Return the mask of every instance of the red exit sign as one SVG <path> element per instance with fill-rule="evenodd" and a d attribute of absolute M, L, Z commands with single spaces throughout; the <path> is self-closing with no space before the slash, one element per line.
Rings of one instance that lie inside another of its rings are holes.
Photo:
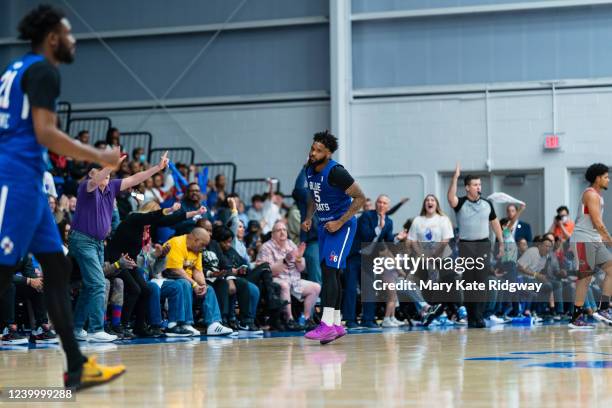
<path fill-rule="evenodd" d="M 550 134 L 545 136 L 544 149 L 547 150 L 558 150 L 561 148 L 559 135 L 554 134 Z"/>

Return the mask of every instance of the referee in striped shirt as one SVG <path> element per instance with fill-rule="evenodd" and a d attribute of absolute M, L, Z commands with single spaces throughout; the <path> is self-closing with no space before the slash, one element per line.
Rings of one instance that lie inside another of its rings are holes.
<path fill-rule="evenodd" d="M 489 257 L 491 250 L 491 242 L 489 238 L 489 224 L 493 230 L 498 242 L 503 242 L 502 235 L 502 230 L 491 202 L 481 196 L 481 181 L 479 177 L 472 175 L 465 175 L 464 180 L 466 195 L 460 198 L 457 197 L 457 184 L 461 171 L 458 163 L 447 193 L 448 202 L 455 212 L 459 231 L 459 256 L 463 258 L 471 258 L 475 259 L 481 257 L 485 260 L 485 269 L 466 268 L 463 277 L 466 283 L 478 282 L 488 284 L 488 277 L 490 272 Z M 468 317 L 468 327 L 475 328 L 481 328 L 485 327 L 483 315 L 487 300 L 487 289 L 483 291 L 467 291 L 464 296 Z M 499 256 L 503 256 L 503 246 L 499 245 Z"/>

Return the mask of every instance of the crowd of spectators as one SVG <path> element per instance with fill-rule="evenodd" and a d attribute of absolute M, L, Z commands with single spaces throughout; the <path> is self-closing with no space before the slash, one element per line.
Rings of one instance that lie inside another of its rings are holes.
<path fill-rule="evenodd" d="M 247 198 L 231 192 L 222 173 L 209 180 L 201 176 L 204 170 L 189 164 L 171 163 L 164 154 L 159 163 L 150 163 L 144 148 L 137 148 L 127 153 L 119 168 L 101 168 L 89 163 L 50 153 L 49 170 L 44 182 L 49 204 L 64 243 L 64 250 L 72 260 L 72 291 L 76 336 L 81 341 L 106 342 L 137 337 L 182 336 L 230 336 L 240 332 L 256 335 L 265 330 L 302 331 L 314 328 L 319 323 L 318 306 L 321 283 L 316 224 L 308 232 L 300 231 L 300 221 L 305 215 L 309 193 L 301 170 L 289 200 L 278 190 L 275 179 L 268 180 L 268 190 Z M 437 300 L 424 292 L 372 291 L 371 276 L 362 273 L 362 260 L 374 250 L 367 244 L 384 242 L 402 245 L 413 255 L 432 254 L 446 258 L 458 256 L 457 231 L 433 194 L 424 198 L 420 213 L 396 231 L 390 216 L 409 200 L 405 198 L 393 206 L 389 197 L 383 194 L 374 201 L 368 199 L 358 220 L 358 229 L 344 272 L 342 313 L 348 328 L 379 328 L 391 328 L 415 324 L 467 324 L 467 312 L 461 299 Z M 520 219 L 526 205 L 512 202 L 506 206 L 506 217 L 499 221 L 504 254 L 491 263 L 487 278 L 543 282 L 545 290 L 522 299 L 491 293 L 481 312 L 488 324 L 503 323 L 520 316 L 560 321 L 571 315 L 576 266 L 568 241 L 574 228 L 567 207 L 561 206 L 549 230 L 533 238 L 531 226 Z M 0 314 L 4 343 L 57 342 L 42 301 L 44 286 L 40 265 L 31 254 L 23 259 L 10 289 L 0 303 Z M 390 282 L 407 279 L 455 280 L 458 274 L 450 270 L 425 270 L 413 275 L 389 272 L 383 279 Z M 112 127 L 104 141 L 95 142 L 95 148 L 106 149 L 121 145 L 121 133 Z M 597 280 L 588 291 L 586 311 L 593 314 L 598 288 Z M 83 129 L 76 138 L 83 144 L 90 143 L 89 132 Z M 30 328 L 30 338 L 25 337 L 23 329 Z M 457 212 L 462 204 L 450 202 Z M 366 302 L 366 294 L 375 300 Z"/>

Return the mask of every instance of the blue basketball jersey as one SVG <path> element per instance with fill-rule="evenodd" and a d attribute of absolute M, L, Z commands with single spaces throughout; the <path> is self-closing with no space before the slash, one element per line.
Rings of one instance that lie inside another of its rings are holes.
<path fill-rule="evenodd" d="M 35 178 L 37 182 L 41 183 L 43 174 L 46 168 L 45 156 L 47 149 L 38 143 L 35 135 L 28 96 L 23 91 L 21 85 L 23 75 L 31 65 L 44 60 L 43 56 L 32 53 L 28 53 L 21 58 L 12 62 L 0 78 L 0 180 L 17 179 L 21 180 Z"/>
<path fill-rule="evenodd" d="M 308 183 L 308 187 L 313 197 L 315 204 L 315 209 L 321 223 L 339 219 L 350 207 L 352 199 L 345 191 L 330 185 L 328 180 L 329 174 L 332 168 L 339 164 L 331 159 L 321 172 L 316 173 L 311 165 L 307 168 L 306 173 Z"/>

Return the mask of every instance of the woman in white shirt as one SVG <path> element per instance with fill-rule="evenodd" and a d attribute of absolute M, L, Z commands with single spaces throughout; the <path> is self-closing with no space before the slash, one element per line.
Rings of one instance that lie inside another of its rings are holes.
<path fill-rule="evenodd" d="M 415 256 L 423 255 L 426 257 L 435 258 L 439 257 L 444 259 L 452 255 L 452 251 L 448 243 L 454 236 L 452 224 L 448 216 L 446 216 L 440 208 L 439 201 L 435 195 L 429 194 L 424 198 L 420 215 L 414 219 L 408 233 L 408 240 L 415 253 Z M 447 271 L 429 270 L 427 278 L 436 281 L 455 281 L 454 271 Z M 431 314 L 424 323 L 426 327 L 437 317 L 442 314 L 445 308 L 437 306 L 435 314 Z M 448 300 L 445 304 L 448 316 L 451 317 L 455 312 L 455 308 L 450 295 Z M 436 294 L 439 301 L 442 294 Z"/>
<path fill-rule="evenodd" d="M 427 256 L 441 256 L 445 258 L 451 255 L 452 251 L 448 245 L 449 240 L 454 237 L 452 224 L 449 218 L 444 214 L 440 208 L 439 201 L 435 195 L 429 194 L 424 199 L 420 215 L 414 219 L 412 224 L 408 233 L 408 239 L 417 255 L 424 254 Z"/>

